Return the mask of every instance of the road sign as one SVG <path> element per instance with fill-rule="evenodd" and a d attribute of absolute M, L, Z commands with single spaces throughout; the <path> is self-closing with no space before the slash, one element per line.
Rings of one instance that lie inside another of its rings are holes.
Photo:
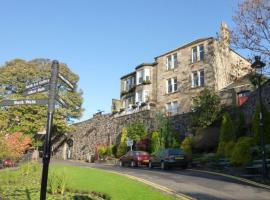
<path fill-rule="evenodd" d="M 26 86 L 25 88 L 28 89 L 39 86 L 47 84 L 51 81 L 50 80 L 49 78 L 47 79 L 46 79 L 33 83 Z"/>
<path fill-rule="evenodd" d="M 32 88 L 24 91 L 23 94 L 25 96 L 32 95 L 32 94 L 44 92 L 49 90 L 49 85 L 45 85 L 45 86 L 38 87 L 36 88 Z"/>
<path fill-rule="evenodd" d="M 133 146 L 133 140 L 129 139 L 127 139 L 126 144 L 127 142 L 127 146 Z"/>
<path fill-rule="evenodd" d="M 23 105 L 44 105 L 48 104 L 48 99 L 24 99 L 20 100 L 2 100 L 4 101 L 0 102 L 0 106 L 8 106 Z"/>
<path fill-rule="evenodd" d="M 61 80 L 67 84 L 71 89 L 74 89 L 74 85 L 62 75 L 59 73 L 58 76 Z"/>

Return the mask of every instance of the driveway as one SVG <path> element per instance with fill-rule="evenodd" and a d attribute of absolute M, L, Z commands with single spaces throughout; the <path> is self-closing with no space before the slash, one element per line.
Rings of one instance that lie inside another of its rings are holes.
<path fill-rule="evenodd" d="M 52 163 L 61 163 L 76 166 L 84 166 L 102 169 L 105 170 L 117 172 L 123 174 L 129 175 L 143 179 L 151 182 L 168 188 L 173 191 L 177 194 L 183 194 L 187 195 L 196 199 L 205 200 L 270 200 L 270 190 L 260 188 L 252 186 L 246 183 L 229 178 L 218 175 L 211 174 L 189 170 L 174 170 L 164 171 L 157 169 L 150 170 L 147 168 L 132 168 L 98 164 L 86 163 L 80 162 L 66 161 L 52 160 Z"/>

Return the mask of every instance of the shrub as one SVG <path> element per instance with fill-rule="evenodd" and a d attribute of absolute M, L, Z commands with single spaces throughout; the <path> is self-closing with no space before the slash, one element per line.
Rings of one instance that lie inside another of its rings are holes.
<path fill-rule="evenodd" d="M 131 123 L 127 126 L 126 131 L 127 129 L 127 136 L 131 139 L 137 141 L 138 141 L 145 138 L 147 134 L 147 130 L 145 124 L 141 122 L 137 121 Z"/>
<path fill-rule="evenodd" d="M 227 142 L 234 141 L 236 139 L 232 122 L 229 114 L 227 113 L 226 112 L 223 116 L 223 118 L 220 131 L 219 142 L 217 153 L 220 155 L 224 155 L 225 151 L 225 147 Z"/>
<path fill-rule="evenodd" d="M 127 142 L 127 129 L 125 128 L 123 128 L 122 131 L 120 143 L 117 150 L 117 157 L 119 157 L 125 154 L 127 149 L 126 140 Z"/>
<path fill-rule="evenodd" d="M 157 131 L 156 131 L 152 133 L 151 142 L 151 151 L 152 153 L 156 153 L 161 149 L 160 138 L 160 133 Z"/>
<path fill-rule="evenodd" d="M 252 147 L 254 146 L 255 142 L 253 138 L 251 137 L 241 137 L 237 142 L 234 147 L 230 158 L 231 163 L 232 163 L 235 165 L 243 165 L 249 163 L 252 159 Z"/>
<path fill-rule="evenodd" d="M 192 157 L 192 139 L 193 139 L 191 135 L 189 136 L 188 136 L 182 141 L 181 145 L 181 149 L 184 150 L 184 151 L 187 155 L 189 159 L 190 158 Z"/>
<path fill-rule="evenodd" d="M 226 143 L 224 149 L 224 154 L 226 158 L 230 158 L 232 154 L 235 144 L 235 142 L 234 141 L 230 141 Z"/>

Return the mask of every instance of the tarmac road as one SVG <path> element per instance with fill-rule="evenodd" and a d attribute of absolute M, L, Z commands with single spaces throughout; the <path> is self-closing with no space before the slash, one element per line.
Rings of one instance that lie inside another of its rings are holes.
<path fill-rule="evenodd" d="M 129 175 L 140 178 L 170 189 L 176 194 L 184 194 L 195 199 L 204 200 L 270 200 L 270 190 L 264 189 L 233 179 L 225 177 L 219 175 L 215 175 L 202 172 L 197 172 L 190 170 L 173 170 L 163 171 L 159 169 L 153 169 L 149 170 L 148 168 L 136 168 L 122 167 L 110 165 L 88 163 L 69 161 L 52 160 L 52 163 L 62 163 L 75 166 L 83 166 L 97 168 L 105 170 L 119 173 Z"/>

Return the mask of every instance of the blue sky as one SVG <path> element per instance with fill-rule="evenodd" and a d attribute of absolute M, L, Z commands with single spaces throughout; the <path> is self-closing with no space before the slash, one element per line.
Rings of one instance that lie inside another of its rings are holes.
<path fill-rule="evenodd" d="M 221 21 L 225 21 L 231 28 L 233 25 L 232 18 L 238 2 L 237 0 L 115 0 L 48 0 L 44 1 L 30 0 L 3 0 L 0 4 L 0 26 L 1 30 L 0 45 L 0 64 L 15 58 L 30 60 L 37 58 L 43 58 L 56 59 L 67 64 L 74 72 L 80 76 L 79 88 L 83 90 L 85 112 L 81 120 L 89 119 L 97 110 L 110 111 L 112 98 L 119 98 L 120 92 L 120 77 L 132 71 L 138 65 L 144 62 L 152 62 L 155 57 L 165 52 L 202 37 L 215 36 L 219 29 Z"/>

